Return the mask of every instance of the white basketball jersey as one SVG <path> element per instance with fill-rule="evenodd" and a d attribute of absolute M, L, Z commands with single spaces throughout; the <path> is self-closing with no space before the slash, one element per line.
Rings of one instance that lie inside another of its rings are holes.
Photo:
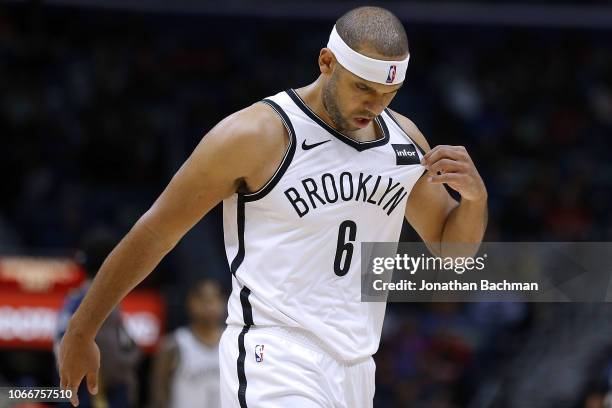
<path fill-rule="evenodd" d="M 290 143 L 282 163 L 270 181 L 259 191 L 248 194 L 236 194 L 223 201 L 226 252 L 233 275 L 233 287 L 228 306 L 228 324 L 244 326 L 243 337 L 251 326 L 286 326 L 304 329 L 313 334 L 326 350 L 346 362 L 359 360 L 375 353 L 379 344 L 386 304 L 361 302 L 361 242 L 398 242 L 408 197 L 414 185 L 425 170 L 420 164 L 422 153 L 397 123 L 388 109 L 377 117 L 374 123 L 382 137 L 370 142 L 357 142 L 330 127 L 307 106 L 292 89 L 264 100 L 280 117 L 288 131 Z"/>
<path fill-rule="evenodd" d="M 183 327 L 176 330 L 174 335 L 179 349 L 179 362 L 173 377 L 171 388 L 171 408 L 178 408 L 194 406 L 205 408 L 218 408 L 220 404 L 219 356 L 218 346 L 210 347 L 204 344 L 196 338 L 190 329 Z"/>

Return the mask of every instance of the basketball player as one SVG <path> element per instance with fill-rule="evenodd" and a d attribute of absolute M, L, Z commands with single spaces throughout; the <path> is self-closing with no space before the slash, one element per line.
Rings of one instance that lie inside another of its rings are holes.
<path fill-rule="evenodd" d="M 203 408 L 218 408 L 220 404 L 220 397 L 218 345 L 223 328 L 222 321 L 224 314 L 224 301 L 219 284 L 213 280 L 203 280 L 192 286 L 187 297 L 187 310 L 189 317 L 189 326 L 179 328 L 165 338 L 154 360 L 151 388 L 151 408 L 179 408 L 192 406 L 197 400 L 197 406 Z"/>
<path fill-rule="evenodd" d="M 93 339 L 100 325 L 113 306 L 149 273 L 199 219 L 218 203 L 223 201 L 226 252 L 233 276 L 233 290 L 228 303 L 228 325 L 220 341 L 221 407 L 371 407 L 374 393 L 374 365 L 372 355 L 378 347 L 386 304 L 360 302 L 360 243 L 366 241 L 398 241 L 404 216 L 437 254 L 446 242 L 480 243 L 485 229 L 487 191 L 465 147 L 440 145 L 432 149 L 412 121 L 387 108 L 403 83 L 409 59 L 408 44 L 403 26 L 393 14 L 381 8 L 365 7 L 350 11 L 336 22 L 328 43 L 318 55 L 320 75 L 311 85 L 277 94 L 227 117 L 208 133 L 157 200 L 107 258 L 82 305 L 72 319 L 62 344 L 61 373 L 63 387 L 75 389 L 86 375 L 90 390 L 95 393 L 99 352 Z M 459 204 L 449 196 L 443 182 L 462 195 Z"/>

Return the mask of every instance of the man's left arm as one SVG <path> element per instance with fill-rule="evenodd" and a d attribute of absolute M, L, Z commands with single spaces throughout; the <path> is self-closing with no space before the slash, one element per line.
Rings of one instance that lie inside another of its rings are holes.
<path fill-rule="evenodd" d="M 434 254 L 441 256 L 465 256 L 474 254 L 483 238 L 487 223 L 487 189 L 465 147 L 440 145 L 430 149 L 427 141 L 415 125 L 407 118 L 395 113 L 395 117 L 403 128 L 426 152 L 422 161 L 427 170 L 414 186 L 408 201 L 405 214 L 406 218 Z M 446 184 L 462 196 L 459 203 L 450 196 L 442 184 Z M 445 245 L 458 243 L 473 244 L 465 246 Z"/>

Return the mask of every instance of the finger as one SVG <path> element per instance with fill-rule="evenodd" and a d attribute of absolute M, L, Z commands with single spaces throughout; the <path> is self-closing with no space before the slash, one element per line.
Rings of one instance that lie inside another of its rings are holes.
<path fill-rule="evenodd" d="M 80 403 L 79 401 L 78 394 L 78 388 L 73 388 L 72 391 L 71 402 L 74 407 L 78 407 Z"/>
<path fill-rule="evenodd" d="M 430 151 L 425 154 L 425 155 L 430 154 L 430 153 L 439 149 L 445 148 L 449 148 L 453 146 L 452 145 L 448 145 L 440 144 L 441 145 L 437 145 L 431 148 Z"/>
<path fill-rule="evenodd" d="M 422 162 L 424 166 L 430 165 L 438 161 L 446 158 L 458 161 L 466 161 L 470 159 L 466 152 L 454 149 L 450 147 L 448 148 L 442 148 L 431 152 L 430 156 L 424 156 Z"/>
<path fill-rule="evenodd" d="M 72 387 L 68 384 L 71 384 L 70 377 L 68 376 L 64 373 L 60 373 L 60 389 L 63 390 L 68 390 Z"/>
<path fill-rule="evenodd" d="M 73 406 L 78 406 L 79 402 L 77 394 L 78 384 L 77 386 L 69 385 L 72 383 L 69 378 L 64 372 L 60 372 L 60 389 L 65 391 L 69 390 L 71 392 L 70 397 L 70 401 Z"/>
<path fill-rule="evenodd" d="M 444 174 L 430 176 L 427 181 L 433 184 L 454 183 L 458 183 L 464 180 L 465 175 L 457 173 L 446 173 Z"/>
<path fill-rule="evenodd" d="M 469 161 L 469 156 L 465 150 L 461 148 L 456 148 L 452 146 L 443 146 L 445 147 L 437 148 L 429 152 L 423 157 L 422 164 L 427 167 L 440 160 L 446 158 L 458 161 Z"/>
<path fill-rule="evenodd" d="M 78 391 L 78 386 L 69 386 L 68 389 L 69 390 L 71 391 L 70 400 L 71 404 L 75 407 L 77 407 L 79 404 Z"/>
<path fill-rule="evenodd" d="M 448 173 L 457 172 L 461 171 L 465 169 L 465 163 L 449 159 L 441 159 L 428 167 L 429 171 L 434 174 L 438 173 Z"/>
<path fill-rule="evenodd" d="M 97 370 L 87 374 L 87 379 L 86 377 L 87 385 L 88 389 L 91 394 L 96 395 L 98 392 L 98 374 Z"/>
<path fill-rule="evenodd" d="M 434 147 L 426 153 L 425 153 L 423 157 L 426 158 L 427 158 L 437 151 L 443 149 L 450 149 L 454 146 L 448 145 L 438 145 Z"/>
<path fill-rule="evenodd" d="M 460 145 L 438 145 L 436 146 L 430 150 L 430 152 L 442 149 L 449 149 L 458 151 L 462 151 L 466 152 L 467 151 L 465 147 Z"/>
<path fill-rule="evenodd" d="M 79 405 L 78 393 L 78 389 L 80 384 L 82 380 L 82 378 L 77 382 L 69 381 L 65 381 L 63 386 L 62 384 L 62 388 L 70 391 L 71 392 L 70 399 L 71 404 L 75 407 Z"/>

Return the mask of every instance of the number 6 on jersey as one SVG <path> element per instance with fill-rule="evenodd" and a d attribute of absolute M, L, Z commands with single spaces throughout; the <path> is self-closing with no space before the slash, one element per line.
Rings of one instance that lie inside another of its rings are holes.
<path fill-rule="evenodd" d="M 347 274 L 350 268 L 354 247 L 353 241 L 354 242 L 356 238 L 356 229 L 357 227 L 355 222 L 350 220 L 345 220 L 340 224 L 339 229 L 336 253 L 334 264 L 334 271 L 337 276 L 343 276 Z"/>

